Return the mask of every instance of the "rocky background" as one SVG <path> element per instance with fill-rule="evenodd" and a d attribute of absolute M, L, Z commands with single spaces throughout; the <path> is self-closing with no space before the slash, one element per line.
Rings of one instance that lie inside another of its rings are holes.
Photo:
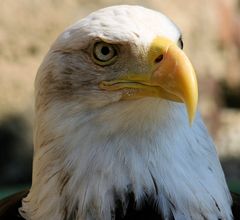
<path fill-rule="evenodd" d="M 1 5 L 0 10 L 0 175 L 0 197 L 5 195 L 14 189 L 18 189 L 29 185 L 31 180 L 32 140 L 33 108 L 33 87 L 36 71 L 49 47 L 56 37 L 68 26 L 80 18 L 99 8 L 117 4 L 136 4 L 162 11 L 175 21 L 183 33 L 184 49 L 195 67 L 200 85 L 200 108 L 210 132 L 214 138 L 230 188 L 235 191 L 240 192 L 240 0 L 159 0 L 118 1 L 102 0 L 91 1 L 82 0 L 0 0 Z"/>

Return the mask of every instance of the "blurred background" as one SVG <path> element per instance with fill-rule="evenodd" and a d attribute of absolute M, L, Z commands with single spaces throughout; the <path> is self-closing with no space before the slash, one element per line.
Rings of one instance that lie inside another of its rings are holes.
<path fill-rule="evenodd" d="M 0 10 L 0 175 L 0 198 L 29 186 L 31 182 L 31 176 L 32 154 L 33 150 L 32 141 L 33 111 L 33 89 L 35 74 L 50 45 L 65 28 L 77 20 L 102 7 L 119 4 L 137 4 L 161 11 L 168 15 L 179 26 L 183 33 L 184 48 L 195 68 L 198 76 L 200 95 L 200 109 L 211 134 L 216 144 L 229 186 L 233 191 L 240 192 L 240 0 L 180 0 L 156 0 L 122 1 L 100 0 L 91 1 L 86 0 L 0 0 L 1 5 Z"/>

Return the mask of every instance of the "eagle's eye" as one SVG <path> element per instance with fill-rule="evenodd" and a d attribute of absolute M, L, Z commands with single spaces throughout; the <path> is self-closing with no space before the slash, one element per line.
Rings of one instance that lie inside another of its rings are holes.
<path fill-rule="evenodd" d="M 94 61 L 98 64 L 103 66 L 112 64 L 115 60 L 117 56 L 117 52 L 116 47 L 117 46 L 103 42 L 96 42 L 93 49 L 93 55 Z"/>
<path fill-rule="evenodd" d="M 182 50 L 184 46 L 183 41 L 181 35 L 178 41 L 178 45 Z"/>

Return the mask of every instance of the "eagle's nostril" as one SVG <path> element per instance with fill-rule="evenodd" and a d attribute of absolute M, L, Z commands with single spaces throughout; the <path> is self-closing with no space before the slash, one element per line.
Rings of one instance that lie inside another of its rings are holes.
<path fill-rule="evenodd" d="M 160 55 L 155 59 L 155 63 L 160 63 L 162 61 L 163 57 L 162 53 L 161 55 Z"/>

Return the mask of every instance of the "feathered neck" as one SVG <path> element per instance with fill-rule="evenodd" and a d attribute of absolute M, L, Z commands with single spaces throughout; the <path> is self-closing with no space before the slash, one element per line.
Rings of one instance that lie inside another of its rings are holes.
<path fill-rule="evenodd" d="M 131 190 L 134 194 L 138 206 L 146 195 L 153 195 L 158 209 L 166 219 L 172 215 L 177 219 L 191 219 L 191 216 L 197 216 L 193 219 L 212 219 L 213 215 L 227 219 L 231 219 L 231 213 L 230 206 L 231 202 L 222 171 L 215 150 L 199 115 L 197 117 L 192 127 L 189 126 L 183 105 L 149 98 L 132 102 L 122 102 L 93 111 L 82 110 L 82 112 L 68 106 L 55 106 L 44 114 L 37 112 L 36 133 L 34 158 L 32 187 L 28 196 L 24 199 L 21 214 L 27 219 L 99 219 L 110 220 L 115 206 L 115 196 L 121 199 L 123 204 L 127 204 L 125 194 Z"/>

